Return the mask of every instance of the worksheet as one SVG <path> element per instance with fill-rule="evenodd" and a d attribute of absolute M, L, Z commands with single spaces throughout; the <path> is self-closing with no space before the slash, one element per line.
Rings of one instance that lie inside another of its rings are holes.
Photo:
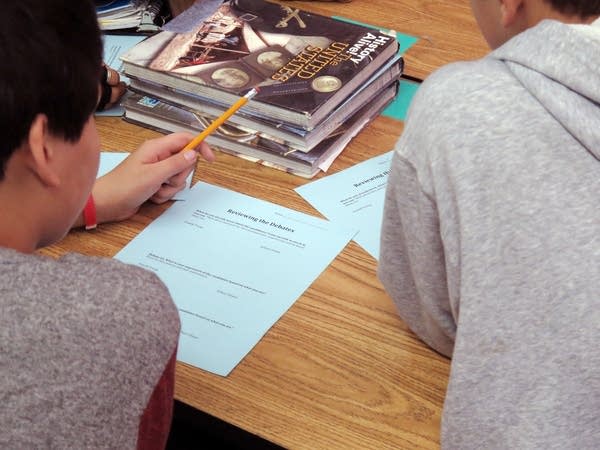
<path fill-rule="evenodd" d="M 345 247 L 355 233 L 353 229 L 339 226 L 328 221 L 200 181 L 191 190 L 185 202 L 175 203 L 117 254 L 116 259 L 143 267 L 157 274 L 167 286 L 180 312 L 182 327 L 178 352 L 178 360 L 223 376 L 227 375 Z"/>
<path fill-rule="evenodd" d="M 391 151 L 370 159 L 337 173 L 306 184 L 294 190 L 323 215 L 333 222 L 354 227 L 359 230 L 353 239 L 377 260 L 379 256 L 380 232 L 386 186 L 393 152 Z"/>

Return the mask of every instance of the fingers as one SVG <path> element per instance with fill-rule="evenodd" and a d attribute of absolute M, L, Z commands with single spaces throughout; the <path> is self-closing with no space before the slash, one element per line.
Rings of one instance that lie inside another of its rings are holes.
<path fill-rule="evenodd" d="M 183 188 L 186 184 L 187 178 L 192 172 L 194 167 L 192 166 L 187 169 L 180 172 L 173 176 L 162 184 L 165 185 L 175 187 L 179 187 Z"/>
<path fill-rule="evenodd" d="M 200 144 L 195 150 L 201 154 L 204 159 L 208 162 L 213 162 L 216 158 L 213 151 L 212 150 L 209 146 L 209 145 L 204 142 L 201 142 Z"/>
<path fill-rule="evenodd" d="M 147 141 L 140 149 L 146 162 L 154 162 L 162 160 L 181 152 L 181 150 L 195 137 L 191 134 L 186 132 L 178 132 Z M 214 151 L 204 142 L 197 146 L 196 151 L 207 161 L 212 163 L 215 159 Z"/>
<path fill-rule="evenodd" d="M 110 100 L 107 106 L 109 108 L 115 105 L 121 98 L 124 94 L 126 90 L 126 86 L 124 82 L 120 82 L 116 85 L 111 87 L 111 91 Z"/>
<path fill-rule="evenodd" d="M 162 203 L 170 199 L 186 186 L 186 180 L 196 166 L 199 154 L 209 161 L 214 160 L 214 154 L 208 145 L 204 144 L 198 147 L 198 151 L 191 150 L 181 151 L 194 136 L 189 133 L 174 133 L 169 135 L 147 141 L 136 151 L 129 156 L 116 170 L 121 166 L 121 172 L 129 185 L 129 203 L 140 204 L 147 200 L 157 203 Z M 133 196 L 135 201 L 130 201 Z"/>
<path fill-rule="evenodd" d="M 114 69 L 106 65 L 104 66 L 105 70 L 104 72 L 103 70 L 104 79 L 103 81 L 110 86 L 115 86 L 119 85 L 120 81 L 120 76 L 118 72 Z"/>
<path fill-rule="evenodd" d="M 161 161 L 157 162 L 154 166 L 161 175 L 163 180 L 168 180 L 169 184 L 173 184 L 178 185 L 184 182 L 185 179 L 194 168 L 198 157 L 197 153 L 193 151 L 185 151 L 183 152 L 179 152 Z"/>
<path fill-rule="evenodd" d="M 114 69 L 104 64 L 101 72 L 100 81 L 100 96 L 96 111 L 102 111 L 110 108 L 116 105 L 126 91 L 126 87 L 125 83 L 121 81 L 119 73 Z"/>
<path fill-rule="evenodd" d="M 214 154 L 208 145 L 204 143 L 198 146 L 197 151 L 191 150 L 181 151 L 193 137 L 190 133 L 180 132 L 147 141 L 134 153 L 139 163 L 145 167 L 144 174 L 147 180 L 153 180 L 154 185 L 153 192 L 149 196 L 149 200 L 155 203 L 161 203 L 170 199 L 178 192 L 186 186 L 186 180 L 195 167 L 199 154 L 209 162 L 215 159 Z"/>
<path fill-rule="evenodd" d="M 178 186 L 184 183 L 185 179 L 194 168 L 199 155 L 194 151 L 188 151 L 182 152 L 181 149 L 190 140 L 186 133 L 178 133 L 146 141 L 137 151 L 132 154 L 132 160 L 140 169 L 144 178 L 148 184 L 154 186 L 154 190 L 158 190 L 161 186 L 167 183 Z"/>
<path fill-rule="evenodd" d="M 177 186 L 173 186 L 165 184 L 164 183 L 161 187 L 149 200 L 154 203 L 159 204 L 163 203 L 169 200 L 176 194 L 182 190 L 185 186 L 185 183 Z"/>
<path fill-rule="evenodd" d="M 157 162 L 168 158 L 175 154 L 180 153 L 183 148 L 194 137 L 189 133 L 179 132 L 146 141 L 138 150 L 140 157 L 147 163 Z"/>

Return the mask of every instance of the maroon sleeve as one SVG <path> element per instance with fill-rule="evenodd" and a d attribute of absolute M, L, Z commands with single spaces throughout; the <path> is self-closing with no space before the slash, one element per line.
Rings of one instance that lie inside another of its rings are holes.
<path fill-rule="evenodd" d="M 154 390 L 141 418 L 138 435 L 137 450 L 164 450 L 167 442 L 171 425 L 173 411 L 175 366 L 177 349 L 175 349 L 159 381 Z"/>

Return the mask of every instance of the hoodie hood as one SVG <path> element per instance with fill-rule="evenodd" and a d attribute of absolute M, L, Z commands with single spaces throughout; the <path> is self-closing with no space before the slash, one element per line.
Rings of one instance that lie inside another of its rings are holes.
<path fill-rule="evenodd" d="M 563 125 L 596 159 L 600 161 L 600 24 L 597 20 L 593 26 L 570 25 L 555 21 L 547 20 L 518 35 L 491 53 L 490 57 L 503 61 L 516 79 Z"/>

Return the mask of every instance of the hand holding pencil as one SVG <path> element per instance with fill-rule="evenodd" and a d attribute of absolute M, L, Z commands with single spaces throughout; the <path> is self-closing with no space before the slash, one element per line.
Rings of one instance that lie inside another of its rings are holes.
<path fill-rule="evenodd" d="M 122 163 L 105 175 L 96 180 L 93 189 L 93 195 L 96 206 L 97 223 L 101 223 L 124 220 L 136 213 L 141 205 L 148 200 L 154 203 L 163 203 L 169 200 L 178 192 L 186 186 L 186 179 L 195 167 L 200 155 L 206 162 L 212 162 L 215 158 L 214 154 L 207 144 L 201 142 L 196 146 L 194 151 L 181 151 L 182 147 L 189 143 L 193 135 L 186 132 L 177 132 L 146 141 L 135 151 L 130 154 Z M 81 219 L 76 225 L 83 225 Z"/>

